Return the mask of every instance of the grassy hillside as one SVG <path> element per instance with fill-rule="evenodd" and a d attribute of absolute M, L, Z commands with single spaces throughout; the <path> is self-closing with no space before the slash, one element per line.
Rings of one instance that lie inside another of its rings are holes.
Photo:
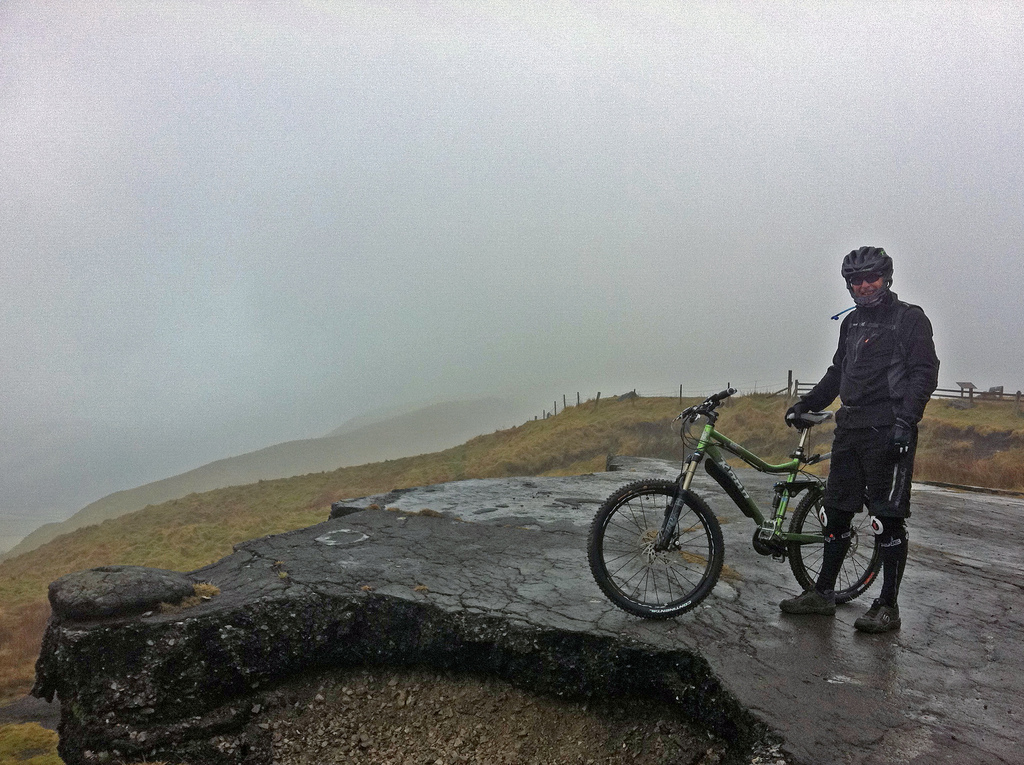
<path fill-rule="evenodd" d="M 86 506 L 65 521 L 45 525 L 34 531 L 10 550 L 0 556 L 1 561 L 21 555 L 63 534 L 154 505 L 195 493 L 286 477 L 432 452 L 457 445 L 478 434 L 526 419 L 526 407 L 518 402 L 501 399 L 485 399 L 476 401 L 441 403 L 381 420 L 358 418 L 320 438 L 291 441 L 234 457 L 216 461 L 185 473 L 128 490 L 116 492 Z"/>
<path fill-rule="evenodd" d="M 31 683 L 35 658 L 48 614 L 47 583 L 71 571 L 111 564 L 134 564 L 188 571 L 228 555 L 236 542 L 305 526 L 325 520 L 331 502 L 400 488 L 468 478 L 576 474 L 603 470 L 608 453 L 679 459 L 681 452 L 676 430 L 669 424 L 680 408 L 677 398 L 589 402 L 551 418 L 477 437 L 455 447 L 435 453 L 191 494 L 61 536 L 30 552 L 0 563 L 0 701 L 25 693 Z M 1024 420 L 1008 405 L 988 404 L 962 412 L 943 402 L 931 403 L 922 429 L 918 478 L 1024 489 Z M 723 410 L 719 428 L 766 458 L 781 461 L 795 444 L 794 433 L 782 423 L 786 400 L 755 394 L 734 399 Z M 828 432 L 821 428 L 816 449 L 827 449 Z"/>
<path fill-rule="evenodd" d="M 979 402 L 969 409 L 959 409 L 961 401 L 955 399 L 946 401 L 934 400 L 929 404 L 921 428 L 915 474 L 918 479 L 1024 491 L 1024 418 L 1011 403 Z"/>

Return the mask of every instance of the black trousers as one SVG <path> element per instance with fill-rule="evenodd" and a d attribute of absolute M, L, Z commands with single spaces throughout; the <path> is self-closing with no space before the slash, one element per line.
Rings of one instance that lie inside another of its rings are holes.
<path fill-rule="evenodd" d="M 879 601 L 895 607 L 907 558 L 908 538 L 904 519 L 910 516 L 910 490 L 917 436 L 915 431 L 910 452 L 898 458 L 892 449 L 890 428 L 837 429 L 833 444 L 830 472 L 823 501 L 825 532 L 824 556 L 816 588 L 823 593 L 833 589 L 851 540 L 852 517 L 866 505 L 870 514 L 875 518 L 872 523 L 882 561 L 883 583 Z"/>
<path fill-rule="evenodd" d="M 823 504 L 825 509 L 856 514 L 866 505 L 870 514 L 878 517 L 905 518 L 910 517 L 910 501 L 911 481 L 917 436 L 916 430 L 910 452 L 897 459 L 891 448 L 891 429 L 887 427 L 874 428 L 836 429 L 833 443 L 830 469 Z"/>

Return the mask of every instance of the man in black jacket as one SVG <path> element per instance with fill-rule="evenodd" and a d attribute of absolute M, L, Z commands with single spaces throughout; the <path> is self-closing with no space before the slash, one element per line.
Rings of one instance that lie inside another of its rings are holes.
<path fill-rule="evenodd" d="M 901 623 L 897 599 L 907 556 L 906 518 L 910 515 L 910 482 L 917 439 L 917 424 L 937 383 L 938 365 L 930 323 L 921 308 L 901 302 L 891 290 L 893 268 L 892 259 L 881 248 L 862 247 L 846 256 L 841 271 L 857 307 L 842 322 L 838 346 L 833 362 L 820 382 L 787 411 L 786 422 L 800 429 L 802 413 L 824 409 L 839 396 L 842 404 L 837 416 L 830 471 L 820 514 L 825 536 L 823 562 L 815 588 L 780 603 L 782 611 L 793 614 L 835 614 L 834 586 L 851 541 L 852 518 L 866 503 L 882 562 L 883 586 L 880 594 L 866 614 L 856 620 L 855 628 L 869 633 L 898 629 Z"/>

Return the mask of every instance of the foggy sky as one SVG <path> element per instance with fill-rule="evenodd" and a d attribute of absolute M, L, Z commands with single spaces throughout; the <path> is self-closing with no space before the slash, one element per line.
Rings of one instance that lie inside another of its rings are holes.
<path fill-rule="evenodd" d="M 71 511 L 100 496 L 272 443 L 324 434 L 354 415 L 411 402 L 507 395 L 533 397 L 538 413 L 564 394 L 707 392 L 731 382 L 745 390 L 783 387 L 789 368 L 800 380 L 816 380 L 829 364 L 839 328 L 828 317 L 852 304 L 838 273 L 843 254 L 864 244 L 884 246 L 896 262 L 894 290 L 925 309 L 934 325 L 942 388 L 961 380 L 1024 389 L 1021 306 L 1024 191 L 1024 11 L 1019 3 L 521 3 L 369 2 L 55 3 L 12 0 L 0 11 L 0 513 Z"/>

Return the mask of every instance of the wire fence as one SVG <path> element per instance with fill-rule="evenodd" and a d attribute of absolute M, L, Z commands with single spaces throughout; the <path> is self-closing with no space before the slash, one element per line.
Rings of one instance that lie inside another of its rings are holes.
<path fill-rule="evenodd" d="M 603 395 L 601 391 L 592 396 L 577 392 L 572 396 L 562 394 L 561 401 L 557 399 L 553 401 L 551 410 L 545 410 L 533 419 L 545 419 L 574 406 L 591 405 L 598 406 L 603 401 L 607 402 L 611 400 L 622 401 L 644 398 L 677 398 L 681 403 L 684 399 L 703 398 L 724 388 L 735 387 L 740 395 L 762 394 L 779 395 L 788 394 L 787 386 L 780 388 L 757 381 L 747 383 L 737 383 L 727 382 L 720 387 L 690 388 L 680 385 L 678 389 L 670 391 L 649 389 L 639 390 L 635 388 L 623 394 Z"/>
<path fill-rule="evenodd" d="M 1017 412 L 1021 412 L 1024 395 L 1020 389 L 1015 392 L 1005 391 L 1002 385 L 981 392 L 972 383 L 960 383 L 958 388 L 937 388 L 932 395 L 932 399 L 958 399 L 966 409 L 979 401 L 1001 402 L 1015 405 Z M 781 384 L 756 380 L 740 383 L 727 382 L 722 388 L 735 387 L 741 396 L 754 394 L 784 396 L 795 398 L 810 392 L 818 382 L 799 382 L 790 370 L 786 384 Z M 650 389 L 638 390 L 634 389 L 623 394 L 606 395 L 603 400 L 627 400 L 641 398 L 678 398 L 680 402 L 689 398 L 702 398 L 717 391 L 709 388 L 689 388 L 680 383 L 679 388 L 671 391 Z M 585 396 L 577 391 L 574 396 L 562 395 L 561 401 L 553 400 L 552 410 L 544 410 L 540 416 L 533 419 L 545 419 L 569 408 L 586 404 L 600 405 L 602 393 L 597 391 L 596 396 Z"/>
<path fill-rule="evenodd" d="M 957 389 L 938 388 L 932 393 L 931 398 L 936 399 L 954 399 L 962 401 L 965 405 L 969 406 L 978 401 L 987 401 L 1007 403 L 1014 403 L 1020 410 L 1023 395 L 1021 389 L 1014 392 L 1005 392 L 1002 386 L 985 391 L 979 391 L 974 388 L 966 388 L 962 387 Z M 805 395 L 811 391 L 816 383 L 802 383 L 794 380 L 792 396 L 798 396 Z"/>

